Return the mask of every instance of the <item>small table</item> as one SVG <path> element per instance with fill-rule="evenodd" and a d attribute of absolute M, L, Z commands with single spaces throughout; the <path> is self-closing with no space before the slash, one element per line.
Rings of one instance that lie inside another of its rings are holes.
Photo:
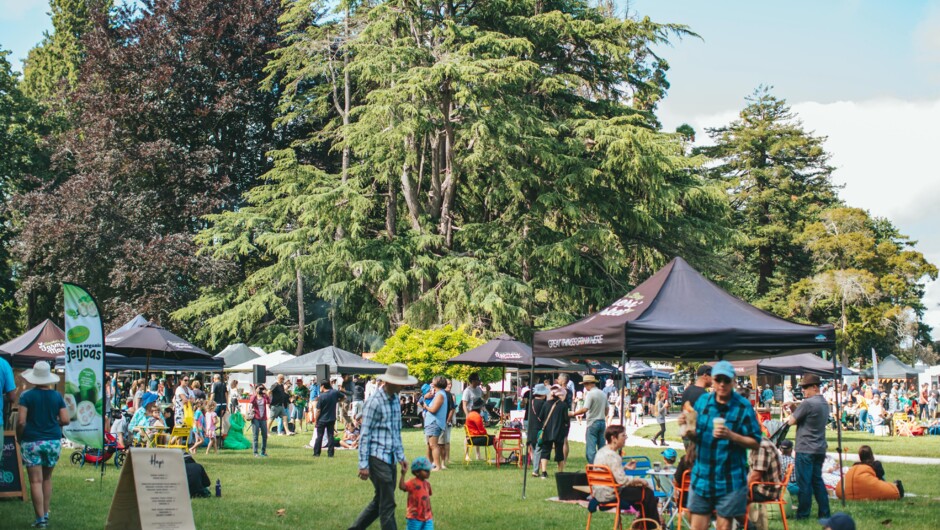
<path fill-rule="evenodd" d="M 675 476 L 676 468 L 672 467 L 666 467 L 659 470 L 650 469 L 647 474 L 651 477 L 655 492 L 662 503 L 660 510 L 662 512 L 668 512 L 670 516 L 665 528 L 670 527 L 677 512 L 674 508 L 673 492 L 673 488 L 671 479 Z M 664 476 L 666 479 L 666 485 L 662 483 Z"/>

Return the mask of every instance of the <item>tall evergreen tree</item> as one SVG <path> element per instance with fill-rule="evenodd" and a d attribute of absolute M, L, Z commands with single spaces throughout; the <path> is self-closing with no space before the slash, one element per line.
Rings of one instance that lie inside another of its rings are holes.
<path fill-rule="evenodd" d="M 238 205 L 242 194 L 269 165 L 264 153 L 276 145 L 276 134 L 271 128 L 277 96 L 260 88 L 268 52 L 275 48 L 279 3 L 274 0 L 225 1 L 221 0 L 155 0 L 117 9 L 111 21 L 93 29 L 84 39 L 86 57 L 74 96 L 81 113 L 74 129 L 62 136 L 55 156 L 75 168 L 68 178 L 17 198 L 21 222 L 17 250 L 23 278 L 21 293 L 28 306 L 30 323 L 57 312 L 59 281 L 73 280 L 87 285 L 105 306 L 104 314 L 117 322 L 141 311 L 159 320 L 194 297 L 201 285 L 214 282 L 231 269 L 197 257 L 191 235 L 204 226 L 203 215 Z"/>
<path fill-rule="evenodd" d="M 697 151 L 717 161 L 706 172 L 712 179 L 723 184 L 731 197 L 734 222 L 744 236 L 737 249 L 746 274 L 741 274 L 737 288 L 743 296 L 766 308 L 781 312 L 786 309 L 785 301 L 792 283 L 813 273 L 809 252 L 798 242 L 798 236 L 808 224 L 817 221 L 821 212 L 839 202 L 835 187 L 831 181 L 832 167 L 828 165 L 829 157 L 822 146 L 825 138 L 815 136 L 805 130 L 790 108 L 786 101 L 771 94 L 770 88 L 761 86 L 746 99 L 747 104 L 737 119 L 727 126 L 706 130 L 716 144 Z"/>
<path fill-rule="evenodd" d="M 680 136 L 658 132 L 653 109 L 666 90 L 666 64 L 650 48 L 686 31 L 684 27 L 613 17 L 583 1 L 537 2 L 514 0 L 460 4 L 427 1 L 340 5 L 338 13 L 329 13 L 325 3 L 305 0 L 290 3 L 282 20 L 284 44 L 268 67 L 273 79 L 282 80 L 281 124 L 318 120 L 326 125 L 316 134 L 299 138 L 292 148 L 273 153 L 274 167 L 246 197 L 248 207 L 215 217 L 199 239 L 208 253 L 235 261 L 258 256 L 258 278 L 281 278 L 271 289 L 253 289 L 253 280 L 231 289 L 206 290 L 200 300 L 175 315 L 197 325 L 206 340 L 227 341 L 236 331 L 230 322 L 238 315 L 255 315 L 244 325 L 258 335 L 278 320 L 271 313 L 292 287 L 287 261 L 306 276 L 304 284 L 329 304 L 338 344 L 366 348 L 369 337 L 383 337 L 403 323 L 422 328 L 443 324 L 467 325 L 526 338 L 534 327 L 565 321 L 609 302 L 677 253 L 705 265 L 727 238 L 727 204 L 721 190 L 704 182 L 691 170 L 698 161 L 685 156 Z M 335 156 L 312 161 L 303 150 L 325 145 Z"/>

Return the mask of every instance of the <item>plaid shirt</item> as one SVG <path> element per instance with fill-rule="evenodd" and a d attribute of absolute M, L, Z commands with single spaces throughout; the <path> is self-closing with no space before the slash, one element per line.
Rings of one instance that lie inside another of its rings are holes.
<path fill-rule="evenodd" d="M 745 448 L 726 439 L 713 439 L 713 419 L 720 416 L 726 420 L 726 427 L 739 435 L 748 436 L 760 442 L 761 433 L 754 409 L 748 401 L 737 393 L 732 392 L 728 403 L 724 405 L 718 403 L 713 392 L 699 398 L 695 405 L 697 414 L 696 431 L 698 446 L 697 457 L 691 473 L 691 488 L 698 496 L 711 498 L 719 497 L 746 487 L 747 479 L 747 460 Z"/>
<path fill-rule="evenodd" d="M 405 460 L 404 450 L 401 439 L 401 408 L 397 393 L 389 397 L 383 385 L 365 402 L 363 411 L 359 447 L 359 469 L 365 469 L 369 467 L 369 457 L 375 457 L 382 460 L 391 465 Z"/>
<path fill-rule="evenodd" d="M 760 472 L 761 475 L 759 481 L 764 482 L 781 482 L 783 478 L 783 474 L 781 470 L 780 455 L 775 445 L 767 438 L 762 438 L 759 450 L 753 450 L 750 452 L 749 463 L 751 470 Z M 776 498 L 781 488 L 764 485 L 759 485 L 754 488 L 755 492 L 767 498 Z"/>
<path fill-rule="evenodd" d="M 789 465 L 793 465 L 794 467 L 790 477 L 790 484 L 797 484 L 795 461 L 794 457 L 781 454 L 780 459 L 780 466 L 784 473 Z"/>

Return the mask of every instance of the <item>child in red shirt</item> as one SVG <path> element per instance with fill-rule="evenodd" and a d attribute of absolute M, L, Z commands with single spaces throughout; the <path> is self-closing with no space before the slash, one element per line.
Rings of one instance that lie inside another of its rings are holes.
<path fill-rule="evenodd" d="M 416 477 L 406 482 L 404 474 L 400 477 L 399 488 L 408 493 L 407 510 L 406 518 L 407 530 L 434 530 L 434 524 L 430 501 L 431 487 L 428 481 L 432 467 L 430 462 L 424 456 L 413 459 L 411 466 L 411 472 Z"/>

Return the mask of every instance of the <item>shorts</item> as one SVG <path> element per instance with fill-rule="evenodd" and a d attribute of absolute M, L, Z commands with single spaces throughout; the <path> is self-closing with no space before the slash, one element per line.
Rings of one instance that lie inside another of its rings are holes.
<path fill-rule="evenodd" d="M 438 423 L 435 422 L 424 426 L 424 435 L 427 437 L 438 437 L 444 431 Z"/>
<path fill-rule="evenodd" d="M 441 445 L 450 444 L 451 426 L 445 426 L 442 431 L 438 438 L 438 444 Z"/>
<path fill-rule="evenodd" d="M 61 451 L 61 444 L 60 440 L 40 440 L 42 441 L 25 442 L 21 442 L 22 461 L 25 467 L 32 467 L 39 466 L 51 468 L 55 467 L 59 459 Z"/>
<path fill-rule="evenodd" d="M 434 523 L 433 519 L 426 521 L 420 521 L 416 519 L 406 519 L 406 530 L 434 530 Z"/>
<path fill-rule="evenodd" d="M 361 415 L 363 411 L 364 403 L 363 401 L 353 401 L 351 405 L 350 415 L 351 415 L 353 419 L 357 419 Z"/>
<path fill-rule="evenodd" d="M 564 461 L 564 454 L 563 450 L 564 444 L 564 439 L 557 439 L 559 440 L 549 441 L 543 440 L 541 446 L 541 460 L 551 460 L 552 449 L 554 446 L 555 452 L 555 461 L 560 462 Z"/>
<path fill-rule="evenodd" d="M 271 419 L 278 419 L 282 417 L 286 416 L 285 407 L 279 405 L 271 406 Z"/>
<path fill-rule="evenodd" d="M 688 507 L 689 511 L 694 514 L 705 515 L 710 515 L 714 510 L 719 517 L 728 518 L 732 518 L 746 514 L 747 494 L 747 486 L 719 497 L 703 497 L 696 494 L 693 489 L 690 493 Z"/>

